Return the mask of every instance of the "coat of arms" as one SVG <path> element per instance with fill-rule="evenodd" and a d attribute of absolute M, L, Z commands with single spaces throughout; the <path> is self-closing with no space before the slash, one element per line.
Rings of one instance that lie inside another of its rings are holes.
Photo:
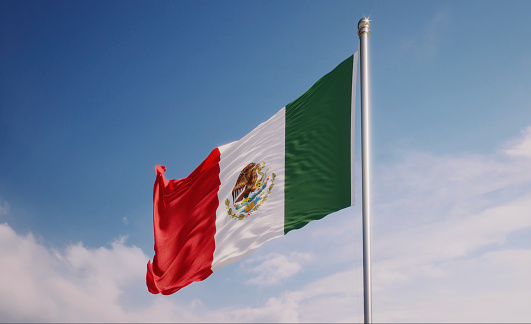
<path fill-rule="evenodd" d="M 232 191 L 231 197 L 232 199 L 227 198 L 225 201 L 226 208 L 229 216 L 233 219 L 243 220 L 259 208 L 267 199 L 272 189 L 276 177 L 275 173 L 268 174 L 269 168 L 264 171 L 266 163 L 265 161 L 261 163 L 249 163 L 241 172 Z"/>

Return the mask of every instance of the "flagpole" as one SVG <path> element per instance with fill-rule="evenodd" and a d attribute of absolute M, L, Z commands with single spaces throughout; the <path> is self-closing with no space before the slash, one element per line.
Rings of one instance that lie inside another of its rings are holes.
<path fill-rule="evenodd" d="M 362 143 L 362 201 L 363 243 L 363 269 L 364 291 L 364 323 L 372 323 L 372 291 L 371 268 L 371 215 L 370 182 L 370 121 L 369 88 L 369 73 L 368 40 L 370 29 L 370 23 L 368 18 L 364 17 L 358 22 L 358 34 L 360 41 L 360 81 L 361 103 L 361 121 Z"/>

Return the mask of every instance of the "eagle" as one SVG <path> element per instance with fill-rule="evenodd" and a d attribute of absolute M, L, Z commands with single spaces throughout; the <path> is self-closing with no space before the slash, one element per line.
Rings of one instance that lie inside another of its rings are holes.
<path fill-rule="evenodd" d="M 263 165 L 255 163 L 249 163 L 241 172 L 232 191 L 232 196 L 234 203 L 239 202 L 246 198 L 255 190 L 260 186 L 263 181 L 265 174 L 261 172 Z M 263 177 L 257 182 L 259 173 Z"/>

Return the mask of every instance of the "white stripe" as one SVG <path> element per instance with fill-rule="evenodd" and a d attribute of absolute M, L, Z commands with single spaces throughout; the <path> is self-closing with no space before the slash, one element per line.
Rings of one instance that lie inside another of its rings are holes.
<path fill-rule="evenodd" d="M 251 253 L 268 240 L 284 235 L 284 215 L 285 121 L 285 108 L 283 108 L 267 121 L 261 124 L 239 141 L 220 147 L 221 156 L 220 161 L 220 179 L 221 183 L 218 193 L 219 205 L 216 214 L 216 226 L 214 259 L 211 267 L 214 271 L 225 265 L 239 260 Z M 265 168 L 261 171 L 266 171 L 270 178 L 265 190 L 269 189 L 272 182 L 272 173 L 276 175 L 272 189 L 266 200 L 262 202 L 259 208 L 244 219 L 240 220 L 230 217 L 225 202 L 228 198 L 230 202 L 230 207 L 234 213 L 234 207 L 232 199 L 232 191 L 241 172 L 249 163 L 261 163 L 265 161 Z"/>

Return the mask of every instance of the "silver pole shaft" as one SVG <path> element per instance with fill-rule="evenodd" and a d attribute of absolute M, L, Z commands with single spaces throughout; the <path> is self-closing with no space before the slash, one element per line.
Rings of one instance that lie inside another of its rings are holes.
<path fill-rule="evenodd" d="M 364 323 L 372 323 L 372 291 L 371 268 L 371 219 L 370 160 L 371 154 L 370 145 L 370 116 L 369 93 L 369 67 L 368 40 L 370 29 L 370 23 L 368 18 L 364 17 L 358 22 L 358 34 L 360 41 L 360 77 L 361 107 L 362 156 L 362 185 L 363 239 L 363 268 L 364 290 Z"/>

